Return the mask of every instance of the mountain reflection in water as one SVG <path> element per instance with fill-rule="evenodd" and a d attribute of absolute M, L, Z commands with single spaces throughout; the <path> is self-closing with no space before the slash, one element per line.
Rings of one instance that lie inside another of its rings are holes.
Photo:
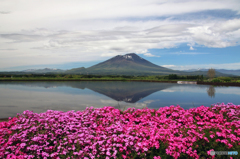
<path fill-rule="evenodd" d="M 209 106 L 212 104 L 220 102 L 229 103 L 240 104 L 240 87 L 215 87 L 204 85 L 178 84 L 174 83 L 141 82 L 113 81 L 57 81 L 39 81 L 41 82 L 33 81 L 23 81 L 19 82 L 15 81 L 5 81 L 0 83 L 0 118 L 3 118 L 13 116 L 26 110 L 30 110 L 36 113 L 44 112 L 50 109 L 53 110 L 67 111 L 72 110 L 84 110 L 88 107 L 92 106 L 98 108 L 106 106 L 111 106 L 120 109 L 125 109 L 133 107 L 139 109 L 146 107 L 153 109 L 158 109 L 162 107 L 174 105 L 180 105 L 183 109 L 187 109 L 202 106 L 200 105 Z"/>
<path fill-rule="evenodd" d="M 79 82 L 75 81 L 70 81 L 72 82 L 5 82 L 5 84 L 18 85 L 23 85 L 29 87 L 40 87 L 49 88 L 64 87 L 69 87 L 81 89 L 86 89 L 86 88 L 109 97 L 117 101 L 123 101 L 129 103 L 135 103 L 141 99 L 146 97 L 155 92 L 169 88 L 175 85 L 175 84 L 168 83 L 164 83 L 142 82 L 133 82 L 111 81 L 93 81 L 95 82 L 83 81 Z"/>

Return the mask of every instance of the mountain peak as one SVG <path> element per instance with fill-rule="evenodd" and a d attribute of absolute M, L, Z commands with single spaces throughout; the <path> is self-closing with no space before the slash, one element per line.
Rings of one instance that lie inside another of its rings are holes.
<path fill-rule="evenodd" d="M 137 54 L 133 53 L 129 53 L 124 55 L 131 55 L 129 56 L 133 55 L 135 55 L 139 56 Z"/>
<path fill-rule="evenodd" d="M 133 59 L 132 55 L 122 55 L 122 57 L 126 59 L 130 59 L 133 60 Z"/>
<path fill-rule="evenodd" d="M 130 53 L 123 55 L 119 55 L 115 57 L 123 57 L 123 58 L 128 60 L 132 60 L 143 59 L 141 57 L 134 53 Z"/>
<path fill-rule="evenodd" d="M 127 53 L 129 54 L 122 55 L 118 55 L 110 59 L 98 64 L 88 68 L 89 72 L 96 73 L 101 72 L 99 71 L 104 72 L 118 74 L 123 74 L 142 73 L 161 72 L 161 73 L 166 72 L 175 72 L 171 70 L 170 69 L 159 66 L 148 61 L 142 58 L 136 54 L 134 53 Z"/>

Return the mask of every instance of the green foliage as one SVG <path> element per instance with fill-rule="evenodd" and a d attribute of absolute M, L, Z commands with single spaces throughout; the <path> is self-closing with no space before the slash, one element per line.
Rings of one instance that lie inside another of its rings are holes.
<path fill-rule="evenodd" d="M 222 82 L 223 82 L 223 81 L 217 78 L 213 79 L 211 82 L 217 83 Z"/>
<path fill-rule="evenodd" d="M 169 74 L 167 78 L 165 77 L 167 79 L 171 79 L 169 80 L 174 79 L 179 79 L 194 80 L 203 81 L 204 78 L 203 75 L 194 75 L 184 76 L 180 76 L 176 74 L 170 74 L 170 76 Z"/>
<path fill-rule="evenodd" d="M 0 74 L 0 79 L 1 81 L 8 80 L 13 80 L 11 81 L 18 80 L 31 80 L 35 81 L 40 80 L 44 80 L 48 81 L 55 80 L 67 80 L 65 81 L 77 80 L 82 81 L 80 80 L 97 81 L 101 80 L 110 81 L 118 80 L 123 81 L 151 81 L 175 81 L 179 80 L 188 81 L 194 80 L 195 81 L 202 81 L 205 79 L 203 75 L 192 75 L 184 76 L 175 74 L 165 75 L 114 75 L 98 75 L 88 74 L 90 75 L 82 74 L 83 75 L 77 74 L 52 74 L 48 73 L 50 74 L 24 74 L 14 75 L 14 77 L 15 78 L 11 78 L 13 75 L 7 74 Z M 240 82 L 240 78 L 238 77 L 231 78 L 229 77 L 220 77 L 213 79 L 212 82 Z"/>
<path fill-rule="evenodd" d="M 226 82 L 230 82 L 232 79 L 229 77 L 218 77 L 218 79 L 219 79 Z"/>
<path fill-rule="evenodd" d="M 146 158 L 149 159 L 147 158 L 151 159 L 149 158 L 153 159 L 154 156 L 161 156 L 161 158 L 172 159 L 173 159 L 173 157 L 169 155 L 166 154 L 166 149 L 168 146 L 168 144 L 161 142 L 159 142 L 159 147 L 160 145 L 159 149 L 154 148 L 156 147 L 150 149 L 150 153 L 147 154 Z"/>
<path fill-rule="evenodd" d="M 69 78 L 71 76 L 69 75 L 65 75 L 64 78 Z"/>
<path fill-rule="evenodd" d="M 175 74 L 170 74 L 168 78 L 169 79 L 179 79 L 179 77 Z"/>

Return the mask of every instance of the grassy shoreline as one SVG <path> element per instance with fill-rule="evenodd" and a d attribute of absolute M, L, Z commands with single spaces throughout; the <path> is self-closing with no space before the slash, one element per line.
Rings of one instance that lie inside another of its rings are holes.
<path fill-rule="evenodd" d="M 198 81 L 182 79 L 176 80 L 178 79 L 172 80 L 165 80 L 147 79 L 135 79 L 117 78 L 107 79 L 101 78 L 103 79 L 95 78 L 83 78 L 79 79 L 71 78 L 35 78 L 0 78 L 0 82 L 9 81 L 122 81 L 145 82 L 152 82 L 169 83 L 177 83 L 177 81 L 193 81 L 198 83 L 196 84 L 207 85 L 225 86 L 240 86 L 240 83 L 238 82 L 220 82 L 202 81 Z"/>
<path fill-rule="evenodd" d="M 165 80 L 152 80 L 136 79 L 124 79 L 126 78 L 118 79 L 107 79 L 91 78 L 87 78 L 77 79 L 65 78 L 67 79 L 63 78 L 57 79 L 53 78 L 37 79 L 25 78 L 27 79 L 9 79 L 5 78 L 7 79 L 0 78 L 0 81 L 139 81 L 143 82 L 141 81 L 152 82 L 162 82 L 177 83 L 178 80 L 167 81 Z M 190 81 L 192 80 L 187 80 Z"/>

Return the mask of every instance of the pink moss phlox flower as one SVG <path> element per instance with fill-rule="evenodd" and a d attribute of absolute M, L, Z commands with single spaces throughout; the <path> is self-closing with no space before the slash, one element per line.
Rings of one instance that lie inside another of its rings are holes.
<path fill-rule="evenodd" d="M 179 106 L 173 106 L 156 109 L 140 109 L 130 108 L 123 112 L 113 107 L 93 108 L 94 107 L 87 108 L 83 111 L 70 111 L 66 112 L 49 110 L 47 112 L 38 114 L 31 111 L 25 111 L 16 118 L 16 117 L 7 122 L 0 122 L 0 158 L 22 157 L 29 158 L 61 158 L 58 156 L 72 154 L 74 158 L 96 158 L 102 156 L 106 156 L 106 158 L 117 158 L 118 152 L 124 158 L 130 158 L 133 151 L 139 155 L 143 153 L 145 157 L 150 152 L 151 148 L 161 149 L 160 143 L 167 143 L 166 153 L 176 159 L 180 157 L 180 153 L 184 153 L 193 158 L 199 158 L 198 153 L 198 146 L 193 143 L 200 141 L 207 143 L 212 137 L 217 142 L 225 143 L 229 148 L 240 146 L 240 123 L 239 119 L 240 113 L 240 107 L 230 103 L 226 105 L 222 103 L 211 108 L 202 106 L 193 109 L 185 110 Z M 211 135 L 207 136 L 204 131 L 209 131 Z M 156 159 L 160 159 L 160 156 L 155 156 Z M 216 130 L 211 132 L 210 129 Z"/>

